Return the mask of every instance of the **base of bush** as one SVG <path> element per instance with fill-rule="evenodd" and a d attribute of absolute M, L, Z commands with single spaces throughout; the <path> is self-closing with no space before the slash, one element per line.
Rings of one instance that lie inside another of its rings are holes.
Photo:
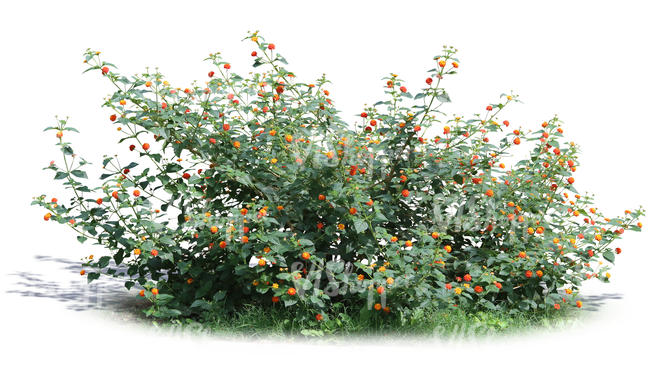
<path fill-rule="evenodd" d="M 365 315 L 357 311 L 340 311 L 327 321 L 311 322 L 296 322 L 294 313 L 283 309 L 248 305 L 232 314 L 220 313 L 213 313 L 200 320 L 188 319 L 156 321 L 157 326 L 185 332 L 214 335 L 225 335 L 230 337 L 255 338 L 284 337 L 288 339 L 310 337 L 331 337 L 352 338 L 362 336 L 384 336 L 393 339 L 416 337 L 454 339 L 468 339 L 493 335 L 519 334 L 534 330 L 553 330 L 576 326 L 586 313 L 576 308 L 569 308 L 558 311 L 554 310 L 509 313 L 500 311 L 466 312 L 459 309 L 445 310 L 417 310 L 406 320 L 395 314 L 378 319 L 376 315 Z"/>

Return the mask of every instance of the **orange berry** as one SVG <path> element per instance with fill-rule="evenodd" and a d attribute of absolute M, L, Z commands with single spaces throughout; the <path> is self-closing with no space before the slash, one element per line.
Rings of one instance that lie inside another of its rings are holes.
<path fill-rule="evenodd" d="M 140 191 L 136 189 L 136 190 L 133 191 L 133 195 L 136 197 L 139 197 L 141 193 L 140 192 Z"/>
<path fill-rule="evenodd" d="M 83 275 L 81 276 L 85 275 L 86 271 L 85 273 L 85 270 L 82 269 L 80 272 L 80 275 Z"/>
<path fill-rule="evenodd" d="M 214 226 L 213 225 L 210 229 L 211 233 L 214 234 L 218 232 L 218 227 Z"/>
<path fill-rule="evenodd" d="M 149 149 L 150 148 L 150 144 L 148 143 L 144 143 L 142 146 L 142 147 L 145 151 Z"/>
<path fill-rule="evenodd" d="M 408 197 L 410 193 L 409 190 L 405 189 L 403 191 L 402 189 L 401 195 L 404 197 Z"/>
<path fill-rule="evenodd" d="M 296 289 L 292 287 L 288 289 L 287 294 L 291 296 L 295 295 L 296 293 Z"/>
<path fill-rule="evenodd" d="M 275 303 L 279 302 L 280 299 L 279 296 L 273 296 L 271 300 L 274 304 Z"/>
<path fill-rule="evenodd" d="M 243 243 L 248 243 L 249 239 L 248 236 L 242 236 L 241 241 Z"/>
<path fill-rule="evenodd" d="M 380 303 L 376 303 L 374 306 L 374 309 L 378 311 L 382 309 L 380 308 L 382 308 Z"/>
<path fill-rule="evenodd" d="M 224 249 L 226 246 L 227 245 L 225 241 L 220 241 L 219 246 L 220 248 Z"/>
<path fill-rule="evenodd" d="M 139 296 L 144 297 L 145 295 L 145 290 L 141 290 L 139 293 Z"/>
<path fill-rule="evenodd" d="M 158 255 L 158 251 L 155 249 L 154 249 L 149 253 L 154 257 L 156 257 Z"/>
<path fill-rule="evenodd" d="M 309 252 L 303 252 L 301 255 L 302 258 L 306 260 L 308 260 L 311 256 Z"/>
<path fill-rule="evenodd" d="M 159 292 L 157 288 L 153 288 L 152 287 L 151 292 L 153 295 L 158 295 Z"/>
<path fill-rule="evenodd" d="M 48 212 L 48 214 L 47 212 L 44 216 L 44 220 L 47 221 L 51 218 L 52 214 Z"/>
<path fill-rule="evenodd" d="M 490 189 L 488 189 L 485 193 L 485 195 L 489 197 L 493 197 L 494 195 L 494 191 Z"/>
<path fill-rule="evenodd" d="M 315 318 L 317 321 L 321 321 L 323 318 L 324 317 L 320 314 L 316 314 Z"/>
<path fill-rule="evenodd" d="M 325 195 L 320 194 L 318 197 L 319 200 L 324 201 L 326 199 Z"/>
<path fill-rule="evenodd" d="M 353 207 L 354 208 L 350 208 L 349 211 L 349 212 L 351 215 L 355 215 L 357 211 L 357 209 Z"/>
<path fill-rule="evenodd" d="M 136 255 L 136 256 L 141 254 L 141 249 L 137 248 L 135 249 L 134 250 L 134 255 Z"/>
<path fill-rule="evenodd" d="M 382 286 L 379 286 L 376 291 L 377 291 L 378 294 L 383 294 L 383 293 L 385 290 L 386 289 Z"/>
<path fill-rule="evenodd" d="M 258 265 L 262 267 L 266 265 L 266 261 L 264 259 L 260 259 L 258 262 Z"/>
<path fill-rule="evenodd" d="M 431 232 L 431 237 L 435 239 L 439 238 L 439 236 L 438 232 L 433 232 L 432 234 Z"/>

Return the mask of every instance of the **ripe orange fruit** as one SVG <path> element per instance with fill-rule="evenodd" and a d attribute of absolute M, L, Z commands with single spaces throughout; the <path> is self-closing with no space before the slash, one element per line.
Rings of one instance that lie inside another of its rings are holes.
<path fill-rule="evenodd" d="M 258 265 L 262 267 L 266 265 L 266 261 L 264 259 L 260 259 L 258 262 Z"/>
<path fill-rule="evenodd" d="M 242 236 L 241 241 L 243 243 L 248 243 L 249 239 L 248 236 Z"/>
<path fill-rule="evenodd" d="M 437 239 L 439 236 L 438 232 L 433 232 L 431 235 L 432 238 Z"/>
<path fill-rule="evenodd" d="M 376 303 L 374 306 L 374 309 L 378 311 L 382 309 L 380 308 L 382 308 L 380 303 Z"/>
<path fill-rule="evenodd" d="M 357 211 L 357 209 L 353 207 L 354 208 L 350 208 L 349 211 L 349 212 L 351 215 L 355 215 Z"/>
<path fill-rule="evenodd" d="M 47 221 L 51 218 L 52 214 L 48 212 L 48 214 L 47 212 L 44 216 L 44 220 Z"/>
<path fill-rule="evenodd" d="M 141 290 L 139 293 L 139 296 L 144 297 L 145 295 L 145 290 Z"/>
<path fill-rule="evenodd" d="M 321 321 L 323 318 L 324 317 L 320 314 L 316 314 L 315 318 L 317 321 Z"/>
<path fill-rule="evenodd" d="M 324 201 L 326 199 L 325 195 L 320 194 L 319 196 L 318 194 L 318 199 L 322 201 Z"/>
<path fill-rule="evenodd" d="M 284 136 L 286 137 L 285 138 L 286 142 L 290 143 L 294 140 L 293 139 L 292 135 L 288 134 Z"/>
<path fill-rule="evenodd" d="M 225 241 L 220 241 L 219 246 L 220 248 L 224 249 L 226 246 L 227 245 Z"/>
<path fill-rule="evenodd" d="M 308 260 L 310 257 L 311 256 L 310 253 L 306 252 L 303 252 L 301 255 L 302 258 L 306 260 Z"/>
<path fill-rule="evenodd" d="M 490 189 L 488 189 L 485 193 L 485 195 L 489 197 L 493 197 L 494 195 L 494 191 Z"/>
<path fill-rule="evenodd" d="M 133 191 L 133 195 L 136 197 L 139 197 L 141 193 L 140 192 L 140 191 L 136 189 L 136 190 Z"/>
<path fill-rule="evenodd" d="M 382 294 L 385 290 L 386 289 L 382 286 L 379 286 L 377 289 L 377 293 L 380 294 Z"/>
<path fill-rule="evenodd" d="M 569 184 L 573 184 L 575 181 L 576 180 L 572 177 L 569 177 L 567 180 L 567 181 Z"/>
<path fill-rule="evenodd" d="M 218 232 L 218 227 L 214 226 L 213 225 L 210 229 L 211 233 L 214 234 Z"/>
<path fill-rule="evenodd" d="M 85 273 L 85 270 L 82 269 L 80 272 L 80 275 L 83 275 L 81 276 L 85 275 L 86 271 Z"/>
<path fill-rule="evenodd" d="M 296 292 L 295 288 L 292 287 L 288 289 L 287 294 L 291 296 L 292 296 L 296 294 Z"/>
<path fill-rule="evenodd" d="M 410 193 L 409 190 L 405 189 L 403 191 L 402 189 L 401 195 L 404 197 L 408 197 Z"/>
<path fill-rule="evenodd" d="M 150 253 L 152 256 L 156 257 L 158 255 L 158 251 L 155 249 L 153 249 Z"/>
<path fill-rule="evenodd" d="M 98 198 L 96 201 L 97 204 L 100 205 L 103 203 L 103 199 L 102 198 Z"/>
<path fill-rule="evenodd" d="M 153 295 L 158 295 L 159 292 L 157 288 L 153 288 L 152 287 L 151 292 Z"/>

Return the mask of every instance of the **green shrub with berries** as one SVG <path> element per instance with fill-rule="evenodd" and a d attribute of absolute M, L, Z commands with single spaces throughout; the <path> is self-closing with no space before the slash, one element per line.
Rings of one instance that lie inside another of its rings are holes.
<path fill-rule="evenodd" d="M 236 73 L 218 52 L 205 59 L 213 65 L 205 85 L 176 88 L 157 72 L 124 77 L 95 50 L 84 53 L 88 69 L 114 85 L 115 91 L 103 106 L 111 110 L 110 121 L 125 135 L 119 142 L 123 155 L 103 157 L 101 183 L 90 185 L 85 167 L 91 164 L 74 153 L 67 134 L 76 131 L 63 120 L 46 129 L 55 131 L 64 159 L 64 167 L 51 163 L 47 168 L 72 191 L 69 202 L 38 196 L 33 203 L 47 208 L 45 219 L 67 225 L 79 234 L 77 239 L 104 245 L 107 255 L 88 259 L 82 264 L 89 283 L 103 275 L 124 279 L 126 289 L 135 288 L 152 303 L 145 313 L 158 317 L 199 317 L 218 311 L 235 311 L 245 303 L 294 312 L 297 319 L 326 324 L 337 311 L 354 312 L 380 320 L 395 315 L 404 317 L 421 308 L 512 311 L 560 309 L 564 304 L 583 305 L 575 296 L 583 280 L 595 278 L 608 282 L 608 269 L 620 251 L 609 246 L 626 230 L 640 231 L 643 209 L 627 211 L 620 217 L 607 218 L 592 206 L 592 197 L 578 194 L 572 175 L 578 165 L 578 146 L 564 142 L 561 122 L 556 116 L 542 123 L 538 131 L 526 133 L 497 118 L 509 104 L 517 102 L 517 95 L 505 95 L 469 119 L 445 115 L 439 108 L 451 100 L 441 81 L 457 72 L 456 49 L 444 47 L 428 77 L 419 87 L 408 86 L 394 74 L 383 79 L 384 99 L 361 112 L 358 126 L 340 120 L 323 78 L 308 84 L 297 80 L 273 45 L 254 33 L 245 38 L 258 48 L 252 53 L 254 72 L 247 77 Z M 530 153 L 511 166 L 501 163 L 513 146 L 529 144 Z"/>

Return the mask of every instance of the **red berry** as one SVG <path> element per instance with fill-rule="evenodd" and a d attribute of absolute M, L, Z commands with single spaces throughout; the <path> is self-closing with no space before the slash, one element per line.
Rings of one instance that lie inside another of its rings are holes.
<path fill-rule="evenodd" d="M 402 93 L 406 93 L 407 92 L 407 88 L 403 86 L 402 87 L 401 85 L 400 90 Z"/>
<path fill-rule="evenodd" d="M 135 145 L 130 145 L 129 148 L 130 151 L 133 151 L 135 149 Z"/>
<path fill-rule="evenodd" d="M 113 116 L 112 114 L 109 118 L 111 121 L 115 121 L 117 117 L 114 113 Z"/>
<path fill-rule="evenodd" d="M 269 43 L 271 44 L 268 44 L 268 48 L 269 50 L 273 50 L 275 49 L 275 45 L 273 43 Z"/>
<path fill-rule="evenodd" d="M 208 77 L 212 78 L 214 76 L 214 72 L 212 71 L 211 70 L 208 74 Z"/>
<path fill-rule="evenodd" d="M 101 70 L 103 75 L 105 75 L 109 72 L 109 68 L 105 66 L 105 68 L 104 66 Z"/>
<path fill-rule="evenodd" d="M 185 173 L 181 176 L 185 179 L 186 179 L 186 180 L 190 178 L 190 174 L 189 173 Z"/>
<path fill-rule="evenodd" d="M 432 78 L 428 78 L 425 80 L 426 84 L 430 85 L 433 81 Z"/>

